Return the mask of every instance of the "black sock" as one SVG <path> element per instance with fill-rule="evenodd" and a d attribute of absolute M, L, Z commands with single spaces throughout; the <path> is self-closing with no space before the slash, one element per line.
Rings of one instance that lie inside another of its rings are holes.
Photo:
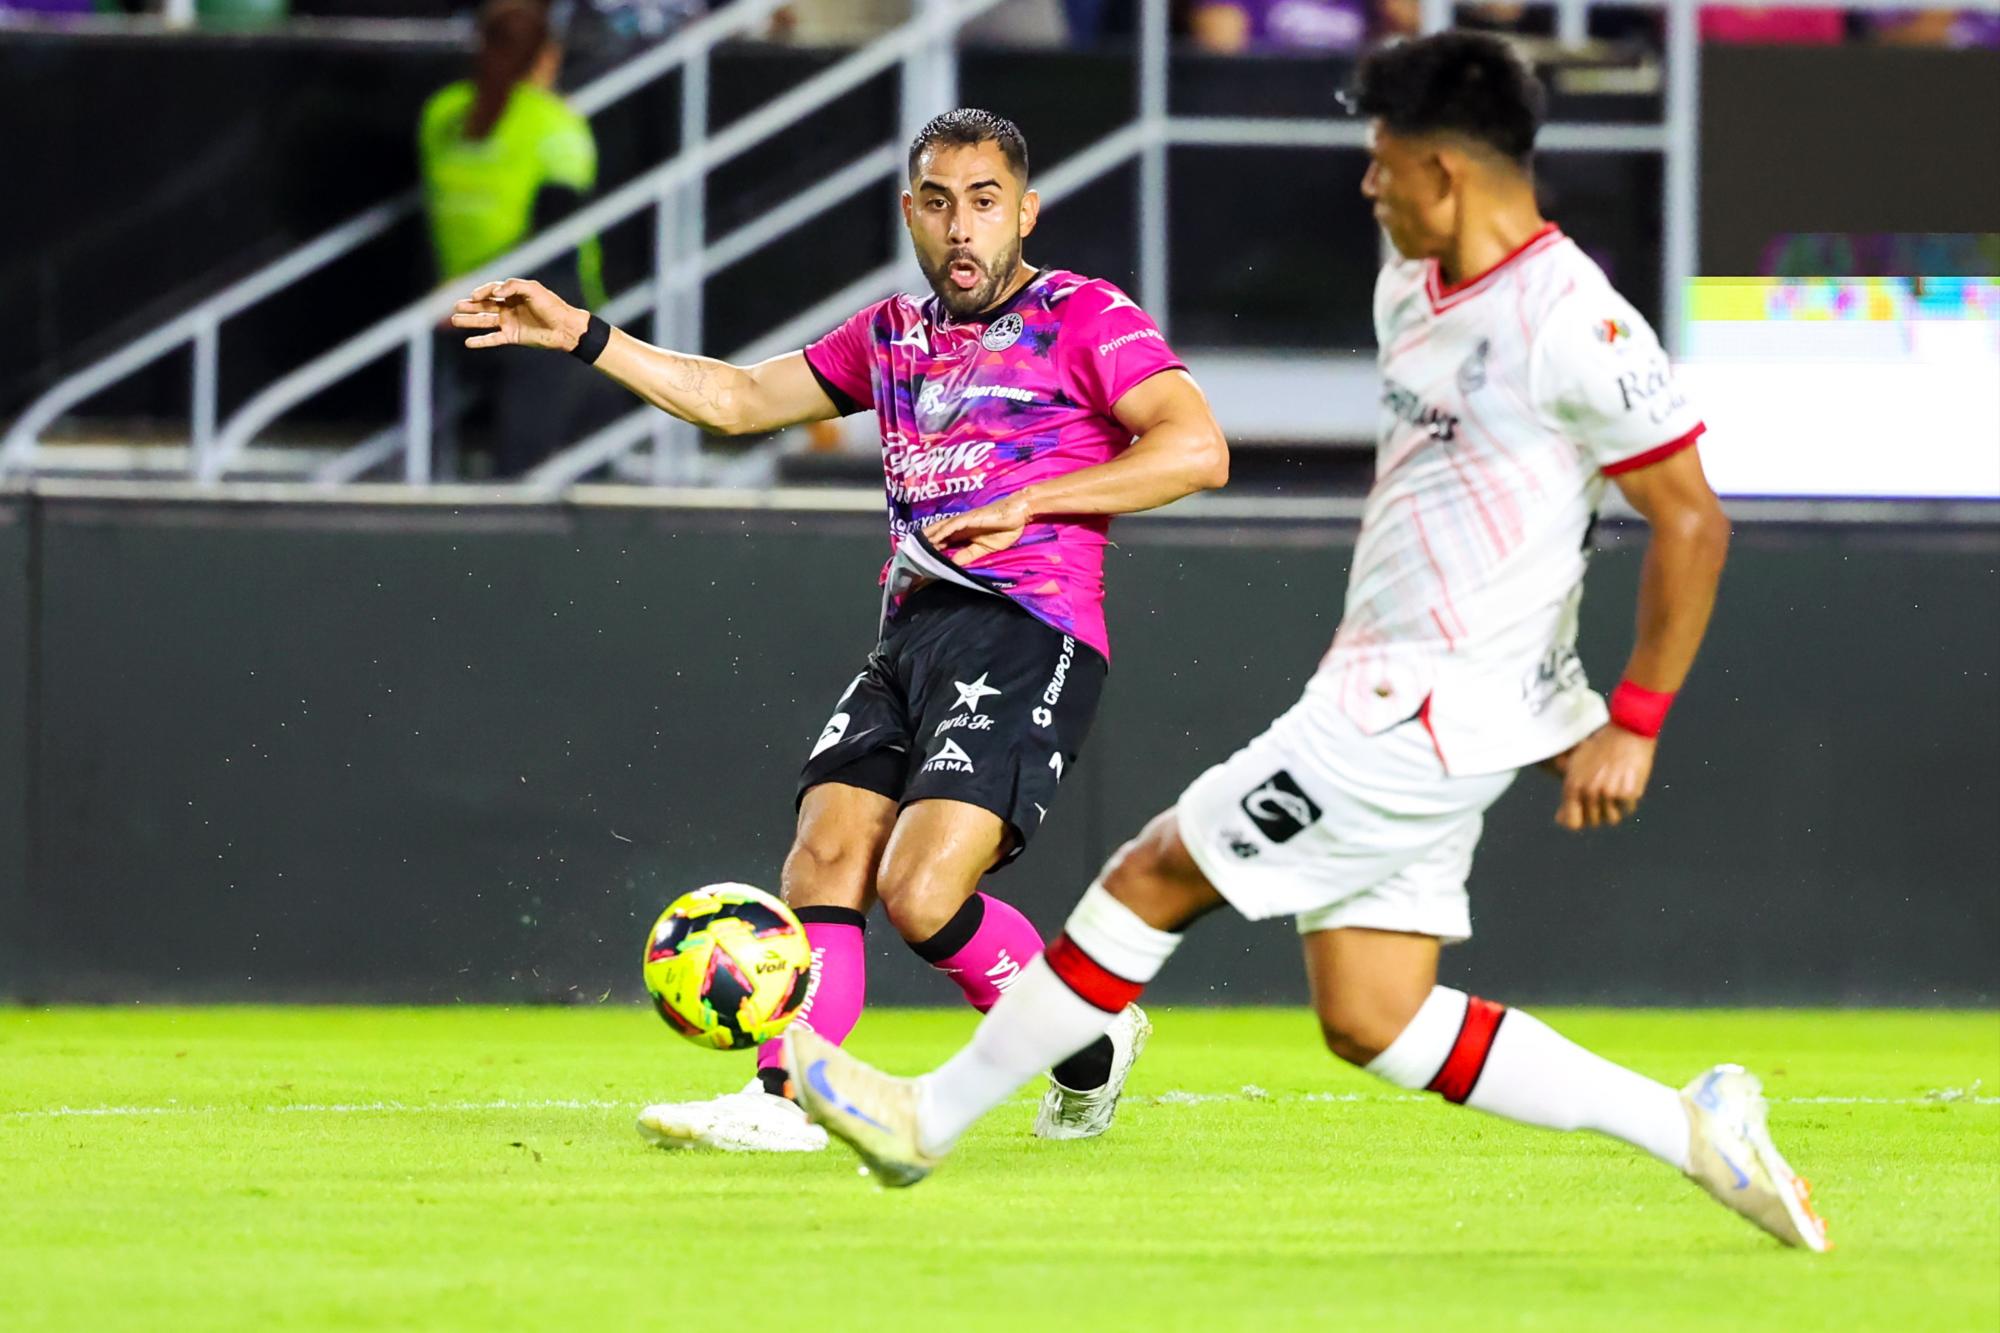
<path fill-rule="evenodd" d="M 935 967 L 965 948 L 983 923 L 985 912 L 984 898 L 975 892 L 944 926 L 924 941 L 907 942 L 908 946 L 919 958 Z"/>
<path fill-rule="evenodd" d="M 765 1093 L 774 1096 L 784 1097 L 788 1095 L 789 1076 L 782 1065 L 758 1069 L 757 1077 Z"/>
<path fill-rule="evenodd" d="M 1066 1089 L 1079 1092 L 1094 1090 L 1103 1086 L 1108 1082 L 1114 1057 L 1114 1050 L 1109 1035 L 1104 1035 L 1081 1051 L 1054 1066 L 1050 1074 Z"/>

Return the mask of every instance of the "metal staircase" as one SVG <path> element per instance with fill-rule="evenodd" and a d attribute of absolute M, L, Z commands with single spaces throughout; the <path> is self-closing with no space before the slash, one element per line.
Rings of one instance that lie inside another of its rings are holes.
<path fill-rule="evenodd" d="M 906 143 L 926 118 L 956 103 L 955 39 L 962 28 L 1001 0 L 916 0 L 911 19 L 714 134 L 708 132 L 710 62 L 717 43 L 758 30 L 781 0 L 738 1 L 580 91 L 571 100 L 590 114 L 675 70 L 683 70 L 683 137 L 678 154 L 591 204 L 482 270 L 412 302 L 261 389 L 225 420 L 217 419 L 217 371 L 222 323 L 384 232 L 418 206 L 415 191 L 385 202 L 192 308 L 173 322 L 53 387 L 13 424 L 0 448 L 0 473 L 35 471 L 43 462 L 42 436 L 52 423 L 88 397 L 182 345 L 194 348 L 188 459 L 191 479 L 213 485 L 240 473 L 262 433 L 306 399 L 387 355 L 403 356 L 402 418 L 318 468 L 314 480 L 333 486 L 398 462 L 404 482 L 431 481 L 432 332 L 458 295 L 480 282 L 532 270 L 574 249 L 583 239 L 650 210 L 654 220 L 654 273 L 599 312 L 625 326 L 650 316 L 649 338 L 664 345 L 701 348 L 704 281 L 840 202 L 900 179 Z M 1171 312 L 1167 257 L 1168 153 L 1172 146 L 1359 148 L 1366 128 L 1355 120 L 1182 116 L 1169 113 L 1168 0 L 1141 0 L 1135 107 L 1129 123 L 1038 175 L 1035 184 L 1048 207 L 1126 164 L 1137 162 L 1136 294 L 1164 326 Z M 752 221 L 712 240 L 703 236 L 706 183 L 714 171 L 894 66 L 901 70 L 897 135 L 851 161 L 834 165 L 813 185 Z M 1684 277 L 1695 272 L 1696 4 L 1651 0 L 1668 8 L 1668 84 L 1663 125 L 1552 124 L 1539 141 L 1544 151 L 1623 151 L 1665 154 L 1667 239 L 1662 262 L 1671 338 Z M 518 484 L 531 493 L 554 493 L 608 464 L 663 484 L 756 483 L 768 472 L 769 452 L 734 463 L 705 454 L 694 430 L 650 408 L 638 408 L 551 457 Z M 881 264 L 747 345 L 722 353 L 733 361 L 752 361 L 797 347 L 860 306 L 917 280 L 899 230 Z M 1276 388 L 1268 366 L 1219 364 L 1210 391 L 1227 428 L 1234 412 L 1270 417 L 1272 399 L 1293 399 L 1325 412 L 1327 375 L 1364 369 L 1300 365 Z M 1426 18 L 1438 24 L 1440 5 L 1429 3 Z"/>

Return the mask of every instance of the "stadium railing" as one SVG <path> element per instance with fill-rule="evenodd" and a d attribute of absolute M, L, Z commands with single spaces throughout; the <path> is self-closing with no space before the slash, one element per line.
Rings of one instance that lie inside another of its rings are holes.
<path fill-rule="evenodd" d="M 173 320 L 58 381 L 33 401 L 0 439 L 0 474 L 34 470 L 42 436 L 59 418 L 94 395 L 181 348 L 191 348 L 193 368 L 190 389 L 190 472 L 202 477 L 216 441 L 221 328 L 228 319 L 280 293 L 381 236 L 421 209 L 421 191 L 414 187 L 365 210 L 188 308 Z M 757 31 L 786 0 L 737 0 L 727 7 L 692 24 L 667 41 L 608 72 L 568 95 L 571 104 L 591 117 L 692 62 L 704 63 L 716 44 Z"/>
<path fill-rule="evenodd" d="M 452 287 L 422 297 L 254 394 L 226 423 L 215 421 L 218 326 L 232 313 L 277 292 L 384 229 L 415 206 L 414 194 L 389 201 L 197 306 L 161 330 L 65 380 L 31 406 L 0 445 L 0 472 L 33 470 L 40 433 L 72 405 L 181 345 L 194 345 L 190 472 L 201 483 L 217 483 L 239 467 L 259 433 L 312 395 L 401 347 L 405 353 L 403 418 L 323 466 L 314 479 L 329 485 L 353 481 L 400 457 L 406 483 L 430 482 L 431 331 L 460 291 L 480 281 L 534 269 L 611 225 L 655 209 L 655 273 L 602 311 L 614 323 L 652 316 L 652 337 L 670 345 L 702 347 L 701 286 L 709 276 L 900 168 L 902 147 L 923 117 L 957 100 L 952 43 L 960 29 L 999 0 L 918 0 L 911 19 L 712 137 L 707 135 L 709 53 L 717 42 L 750 30 L 779 6 L 777 0 L 741 0 L 576 95 L 588 113 L 683 65 L 684 136 L 680 153 Z M 1167 151 L 1174 146 L 1360 148 L 1366 128 L 1355 120 L 1176 116 L 1168 111 L 1168 0 L 1142 0 L 1135 118 L 1037 178 L 1048 205 L 1136 159 L 1138 166 L 1136 264 L 1140 301 L 1166 325 L 1171 314 L 1167 259 Z M 1621 6 L 1665 9 L 1667 79 L 1662 124 L 1551 124 L 1540 139 L 1544 150 L 1659 153 L 1664 157 L 1663 333 L 1677 339 L 1687 279 L 1698 272 L 1700 9 L 1705 0 L 1624 0 Z M 757 143 L 797 123 L 900 61 L 903 69 L 899 137 L 835 169 L 814 186 L 741 228 L 704 244 L 701 229 L 707 175 Z M 740 484 L 769 475 L 769 450 L 721 462 L 705 457 L 691 428 L 650 409 L 636 409 L 553 456 L 519 483 L 531 492 L 554 492 L 650 444 L 649 478 L 656 484 Z M 908 284 L 915 268 L 901 252 L 727 357 L 753 361 L 798 345 L 861 304 Z M 1805 0 L 1807 7 L 1923 9 L 1923 0 Z M 1562 0 L 1562 31 L 1571 35 L 1599 0 Z M 1455 10 L 1449 0 L 1423 0 L 1425 27 L 1444 27 Z"/>

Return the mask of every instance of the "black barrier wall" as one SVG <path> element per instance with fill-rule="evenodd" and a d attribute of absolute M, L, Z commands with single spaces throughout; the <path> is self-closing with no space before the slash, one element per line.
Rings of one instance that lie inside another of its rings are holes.
<path fill-rule="evenodd" d="M 25 962 L 4 984 L 23 999 L 237 998 L 584 1001 L 635 995 L 640 942 L 653 914 L 680 889 L 723 877 L 772 884 L 788 840 L 796 764 L 872 642 L 882 533 L 874 517 L 603 508 L 378 508 L 41 501 L 0 515 L 0 946 Z M 1576 838 L 1553 829 L 1554 786 L 1528 773 L 1493 813 L 1473 881 L 1476 940 L 1450 954 L 1449 974 L 1513 999 L 1680 1003 L 1987 1002 L 1994 992 L 2000 748 L 2000 532 L 1761 527 L 1740 529 L 1711 643 L 1667 734 L 1651 802 L 1628 827 Z M 1099 726 L 1043 836 L 995 885 L 1052 930 L 1109 847 L 1289 703 L 1331 635 L 1353 533 L 1345 524 L 1215 526 L 1156 519 L 1124 523 L 1109 569 L 1114 665 Z M 1288 925 L 1208 921 L 1156 989 L 1177 1000 L 1297 1000 L 1304 988 Z M 1602 682 L 1623 662 L 1643 531 L 1610 531 L 1591 578 L 1584 658 Z M 948 993 L 877 924 L 872 996 L 890 1002 L 946 1002 Z M 16 706 L 38 676 L 38 717 Z"/>
<path fill-rule="evenodd" d="M 29 861 L 29 728 L 32 705 L 29 668 L 33 650 L 29 595 L 32 559 L 30 514 L 27 507 L 0 502 L 0 996 L 16 991 L 22 982 L 22 948 L 28 927 L 27 896 Z"/>

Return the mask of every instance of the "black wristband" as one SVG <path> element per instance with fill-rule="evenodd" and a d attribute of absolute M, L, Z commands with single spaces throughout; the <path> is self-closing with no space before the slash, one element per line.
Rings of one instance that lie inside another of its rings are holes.
<path fill-rule="evenodd" d="M 594 364 L 608 344 L 612 326 L 595 314 L 590 314 L 588 320 L 587 327 L 569 354 L 587 364 Z"/>

